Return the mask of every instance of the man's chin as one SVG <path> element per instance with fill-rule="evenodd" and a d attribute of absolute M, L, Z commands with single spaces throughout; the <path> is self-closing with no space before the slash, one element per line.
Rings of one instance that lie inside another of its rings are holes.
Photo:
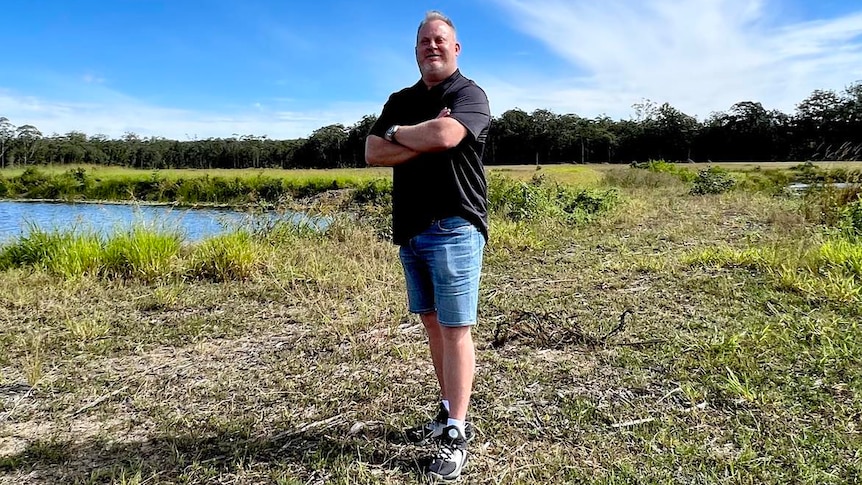
<path fill-rule="evenodd" d="M 433 78 L 439 80 L 445 79 L 450 74 L 446 66 L 438 64 L 430 65 L 426 65 L 420 70 L 424 78 Z"/>

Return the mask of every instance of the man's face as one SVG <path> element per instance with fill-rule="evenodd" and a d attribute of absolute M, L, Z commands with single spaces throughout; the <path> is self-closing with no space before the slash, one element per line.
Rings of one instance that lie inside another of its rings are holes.
<path fill-rule="evenodd" d="M 424 25 L 418 33 L 416 51 L 417 62 L 424 81 L 433 85 L 445 80 L 457 69 L 457 58 L 460 53 L 460 45 L 457 41 L 455 33 L 449 25 L 440 20 L 432 20 Z"/>

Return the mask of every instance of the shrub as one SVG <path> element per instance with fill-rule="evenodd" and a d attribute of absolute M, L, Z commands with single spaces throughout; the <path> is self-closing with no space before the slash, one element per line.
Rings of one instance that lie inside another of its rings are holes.
<path fill-rule="evenodd" d="M 801 208 L 804 219 L 830 227 L 838 227 L 855 233 L 857 226 L 857 209 L 853 205 L 862 199 L 862 188 L 858 187 L 837 188 L 829 186 L 811 188 L 805 193 Z"/>
<path fill-rule="evenodd" d="M 391 180 L 385 179 L 375 179 L 362 182 L 353 192 L 352 197 L 352 201 L 356 203 L 363 204 L 384 205 L 388 206 L 391 202 L 392 190 L 392 184 Z"/>
<path fill-rule="evenodd" d="M 774 195 L 785 193 L 788 187 L 793 181 L 793 174 L 784 170 L 760 170 L 759 167 L 753 171 L 744 173 L 736 183 L 735 187 L 745 191 L 763 192 Z"/>
<path fill-rule="evenodd" d="M 611 209 L 618 202 L 619 196 L 617 190 L 579 190 L 548 181 L 543 175 L 536 175 L 528 183 L 497 175 L 492 174 L 489 178 L 488 198 L 489 202 L 489 210 L 497 213 L 513 221 L 547 218 L 561 219 L 570 222 L 581 222 L 587 220 L 595 214 Z"/>
<path fill-rule="evenodd" d="M 236 177 L 232 179 L 228 179 L 223 177 L 213 177 L 211 181 L 210 189 L 212 200 L 225 203 L 225 202 L 238 201 L 248 197 L 250 190 L 243 181 Z M 169 198 L 164 198 L 168 200 Z"/>
<path fill-rule="evenodd" d="M 250 181 L 254 191 L 257 195 L 258 200 L 270 202 L 277 202 L 287 191 L 281 179 L 260 176 Z M 237 196 L 241 195 L 237 192 Z"/>
<path fill-rule="evenodd" d="M 825 179 L 825 171 L 816 166 L 814 163 L 809 161 L 802 164 L 795 165 L 790 169 L 794 175 L 794 179 L 798 182 L 811 184 L 821 182 Z"/>
<path fill-rule="evenodd" d="M 86 195 L 88 199 L 105 200 L 127 200 L 136 196 L 134 188 L 134 179 L 127 177 L 119 177 L 99 181 L 91 187 Z"/>
<path fill-rule="evenodd" d="M 837 168 L 829 169 L 819 167 L 811 162 L 806 162 L 794 166 L 790 169 L 796 182 L 811 184 L 824 184 L 840 182 L 851 183 L 858 183 L 862 182 L 862 171 L 855 169 Z"/>
<path fill-rule="evenodd" d="M 650 160 L 647 162 L 633 162 L 631 165 L 632 168 L 645 169 L 651 172 L 658 173 L 664 173 L 672 175 L 684 182 L 692 182 L 697 175 L 689 169 L 684 167 L 680 167 L 675 164 L 667 162 L 664 160 Z"/>
<path fill-rule="evenodd" d="M 690 192 L 693 195 L 721 194 L 729 191 L 734 188 L 736 182 L 729 172 L 719 167 L 709 167 L 709 168 L 699 171 Z"/>
<path fill-rule="evenodd" d="M 311 197 L 330 190 L 335 190 L 345 188 L 349 185 L 337 179 L 316 177 L 292 180 L 286 182 L 287 189 L 292 196 L 296 198 L 300 198 Z"/>
<path fill-rule="evenodd" d="M 206 188 L 210 185 L 210 180 L 208 175 L 203 177 L 178 180 L 178 186 L 176 192 L 177 202 L 192 203 L 205 202 L 209 201 L 208 192 Z"/>
<path fill-rule="evenodd" d="M 620 167 L 611 169 L 606 172 L 603 180 L 605 185 L 617 187 L 636 188 L 651 188 L 680 186 L 684 183 L 676 176 L 666 173 Z"/>
<path fill-rule="evenodd" d="M 858 199 L 849 203 L 840 209 L 839 226 L 846 235 L 852 238 L 856 238 L 862 236 L 862 199 Z"/>

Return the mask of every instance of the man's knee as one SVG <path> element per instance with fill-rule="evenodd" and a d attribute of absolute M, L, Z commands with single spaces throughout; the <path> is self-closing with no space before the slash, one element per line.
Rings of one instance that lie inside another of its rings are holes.
<path fill-rule="evenodd" d="M 471 326 L 450 326 L 440 325 L 441 333 L 444 340 L 448 342 L 456 342 L 471 338 Z"/>
<path fill-rule="evenodd" d="M 420 314 L 420 319 L 425 327 L 427 329 L 436 330 L 437 327 L 439 327 L 439 322 L 437 316 L 437 312 L 430 312 L 426 313 Z"/>

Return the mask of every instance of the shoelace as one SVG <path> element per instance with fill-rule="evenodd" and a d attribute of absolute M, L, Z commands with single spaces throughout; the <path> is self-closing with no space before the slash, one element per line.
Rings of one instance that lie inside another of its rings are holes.
<path fill-rule="evenodd" d="M 458 451 L 458 448 L 453 446 L 444 444 L 440 449 L 440 454 L 439 458 L 442 458 L 446 460 L 453 460 L 455 451 Z"/>

